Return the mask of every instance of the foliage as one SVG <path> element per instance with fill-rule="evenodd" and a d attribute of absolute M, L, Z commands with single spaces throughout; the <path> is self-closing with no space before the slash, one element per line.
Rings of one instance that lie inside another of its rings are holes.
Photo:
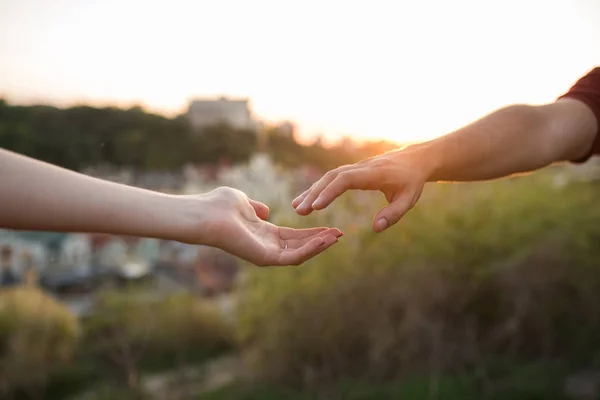
<path fill-rule="evenodd" d="M 252 153 L 256 151 L 257 142 L 255 132 L 244 129 L 235 129 L 223 124 L 207 127 L 193 137 L 193 144 L 194 148 L 193 161 L 202 163 L 215 164 L 219 162 L 237 163 L 247 161 Z"/>
<path fill-rule="evenodd" d="M 229 327 L 224 324 L 215 310 L 206 307 L 189 295 L 158 299 L 149 298 L 142 293 L 127 292 L 123 293 L 106 293 L 101 297 L 97 312 L 84 323 L 85 333 L 85 347 L 94 358 L 119 371 L 119 377 L 131 389 L 138 389 L 141 370 L 181 367 L 190 362 L 209 356 L 227 349 L 231 343 Z"/>
<path fill-rule="evenodd" d="M 4 290 L 0 293 L 0 389 L 2 398 L 8 398 L 19 392 L 25 393 L 32 398 L 39 398 L 43 393 L 52 371 L 70 360 L 76 348 L 79 330 L 77 321 L 66 308 L 36 289 L 18 287 Z"/>
<path fill-rule="evenodd" d="M 332 209 L 310 217 L 306 223 L 320 225 L 345 215 L 346 221 L 342 228 L 350 231 L 337 246 L 299 268 L 252 272 L 244 284 L 239 336 L 251 366 L 264 379 L 305 388 L 325 387 L 341 379 L 356 379 L 374 383 L 404 377 L 419 371 L 432 377 L 451 371 L 467 371 L 475 376 L 479 390 L 489 397 L 503 393 L 509 370 L 494 376 L 487 361 L 501 354 L 510 360 L 528 363 L 556 359 L 580 365 L 593 366 L 600 347 L 600 254 L 596 246 L 600 233 L 600 210 L 596 206 L 599 188 L 592 183 L 573 183 L 562 189 L 553 186 L 552 169 L 534 175 L 487 183 L 452 185 L 436 184 L 427 188 L 420 203 L 396 226 L 381 235 L 370 233 L 370 219 L 357 229 L 355 214 L 343 210 L 360 209 L 359 215 L 372 215 L 383 203 L 372 197 L 365 199 L 349 193 Z M 541 388 L 520 383 L 539 395 Z"/>
<path fill-rule="evenodd" d="M 82 392 L 103 379 L 102 371 L 89 359 L 76 355 L 72 361 L 63 365 L 58 365 L 53 368 L 47 384 L 43 399 L 47 400 L 75 398 L 77 394 Z"/>
<path fill-rule="evenodd" d="M 98 312 L 80 322 L 71 313 L 57 302 L 35 289 L 15 288 L 0 292 L 0 397 L 10 399 L 62 399 L 92 388 L 99 397 L 128 399 L 145 398 L 141 393 L 140 378 L 143 373 L 166 370 L 183 371 L 191 364 L 200 363 L 231 348 L 233 340 L 230 326 L 224 323 L 216 309 L 188 295 L 179 295 L 156 299 L 146 290 L 125 290 L 118 293 L 108 292 L 100 293 Z"/>
<path fill-rule="evenodd" d="M 104 294 L 100 300 L 97 312 L 85 323 L 85 342 L 89 351 L 117 367 L 123 374 L 128 386 L 133 389 L 137 388 L 139 381 L 139 364 L 142 353 L 146 348 L 150 337 L 153 321 L 153 315 L 151 306 L 128 295 Z"/>
<path fill-rule="evenodd" d="M 0 146 L 39 159 L 73 169 L 80 169 L 86 166 L 108 163 L 118 165 L 125 165 L 137 168 L 168 169 L 178 166 L 188 157 L 189 135 L 185 121 L 181 118 L 169 119 L 156 115 L 146 113 L 137 108 L 127 110 L 81 106 L 64 109 L 46 106 L 11 106 L 5 103 L 0 103 Z"/>
<path fill-rule="evenodd" d="M 147 356 L 143 366 L 147 369 L 162 369 L 171 366 L 178 367 L 192 362 L 201 361 L 231 349 L 233 344 L 233 334 L 232 327 L 225 322 L 220 313 L 214 306 L 201 302 L 189 295 L 176 295 L 168 298 L 155 305 L 152 312 L 156 322 L 156 328 L 150 338 L 149 345 L 152 350 Z"/>
<path fill-rule="evenodd" d="M 68 168 L 77 170 L 104 164 L 128 167 L 138 170 L 176 170 L 191 162 L 200 164 L 233 163 L 245 162 L 257 149 L 257 137 L 255 132 L 223 125 L 209 126 L 197 132 L 191 128 L 185 115 L 170 118 L 146 112 L 139 107 L 121 109 L 113 107 L 99 108 L 82 105 L 64 109 L 48 106 L 21 106 L 11 105 L 0 99 L 0 147 Z M 267 150 L 280 164 L 291 167 L 306 164 L 325 170 L 369 156 L 382 149 L 392 149 L 392 144 L 378 143 L 368 143 L 356 154 L 351 154 L 341 147 L 326 149 L 320 145 L 304 146 L 291 137 L 284 135 L 276 129 L 267 129 Z"/>

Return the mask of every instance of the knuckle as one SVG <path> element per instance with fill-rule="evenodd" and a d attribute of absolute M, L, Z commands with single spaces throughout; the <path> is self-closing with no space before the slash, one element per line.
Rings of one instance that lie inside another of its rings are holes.
<path fill-rule="evenodd" d="M 379 168 L 383 167 L 387 164 L 385 160 L 379 157 L 374 159 L 370 162 L 370 166 L 377 168 Z"/>
<path fill-rule="evenodd" d="M 347 181 L 350 179 L 351 175 L 350 171 L 343 171 L 342 173 L 341 171 L 337 177 L 337 180 L 342 182 Z"/>
<path fill-rule="evenodd" d="M 335 169 L 327 172 L 324 176 L 325 179 L 331 179 L 335 178 L 338 174 L 340 172 L 336 169 Z"/>
<path fill-rule="evenodd" d="M 332 182 L 324 192 L 328 194 L 332 193 L 336 193 L 343 190 L 349 186 L 350 180 L 350 179 L 347 173 L 342 173 Z"/>
<path fill-rule="evenodd" d="M 388 159 L 383 159 L 379 161 L 378 168 L 388 173 L 395 169 L 392 161 Z"/>
<path fill-rule="evenodd" d="M 379 168 L 383 165 L 382 161 L 379 159 L 373 159 L 369 164 L 370 167 Z"/>

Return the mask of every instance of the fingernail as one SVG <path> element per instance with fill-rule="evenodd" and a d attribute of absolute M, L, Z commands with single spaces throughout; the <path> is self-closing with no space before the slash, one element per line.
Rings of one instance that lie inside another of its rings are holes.
<path fill-rule="evenodd" d="M 303 209 L 307 208 L 306 199 L 296 208 L 299 209 Z"/>
<path fill-rule="evenodd" d="M 319 208 L 323 203 L 324 202 L 322 198 L 320 197 L 318 197 L 312 204 L 312 208 L 315 209 Z"/>
<path fill-rule="evenodd" d="M 380 232 L 386 229 L 388 225 L 388 223 L 386 219 L 385 218 L 381 218 L 376 221 L 375 227 L 378 232 Z"/>
<path fill-rule="evenodd" d="M 343 232 L 339 231 L 336 235 L 338 238 L 343 236 Z"/>

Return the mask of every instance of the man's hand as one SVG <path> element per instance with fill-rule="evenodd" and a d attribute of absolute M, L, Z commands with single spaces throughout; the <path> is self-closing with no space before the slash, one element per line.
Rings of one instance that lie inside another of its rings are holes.
<path fill-rule="evenodd" d="M 419 198 L 426 182 L 453 181 L 469 182 L 494 179 L 520 173 L 533 171 L 559 161 L 581 161 L 593 154 L 600 153 L 599 125 L 596 116 L 600 116 L 600 68 L 596 68 L 576 84 L 566 97 L 552 103 L 537 106 L 527 105 L 513 105 L 502 108 L 456 131 L 433 140 L 362 161 L 356 164 L 340 167 L 327 173 L 308 190 L 295 199 L 292 204 L 299 215 L 309 215 L 312 211 L 325 208 L 336 198 L 349 189 L 382 190 L 390 204 L 378 212 L 373 223 L 374 230 L 379 233 L 395 223 L 412 208 Z"/>
<path fill-rule="evenodd" d="M 296 229 L 277 226 L 266 221 L 270 212 L 266 205 L 250 199 L 241 191 L 227 187 L 222 187 L 206 194 L 195 196 L 187 196 L 189 209 L 198 218 L 190 218 L 194 223 L 189 225 L 180 241 L 195 244 L 206 244 L 217 247 L 259 266 L 299 265 L 335 244 L 342 235 L 341 230 L 325 227 L 306 229 Z"/>
<path fill-rule="evenodd" d="M 421 195 L 427 176 L 424 169 L 416 161 L 415 155 L 408 149 L 388 153 L 362 161 L 352 165 L 343 166 L 328 172 L 310 188 L 294 200 L 292 204 L 299 215 L 308 215 L 314 210 L 322 210 L 347 190 L 351 189 L 372 190 L 379 190 L 384 193 L 389 204 L 377 213 L 374 219 L 373 228 L 376 232 L 380 232 L 399 221 L 415 204 Z"/>

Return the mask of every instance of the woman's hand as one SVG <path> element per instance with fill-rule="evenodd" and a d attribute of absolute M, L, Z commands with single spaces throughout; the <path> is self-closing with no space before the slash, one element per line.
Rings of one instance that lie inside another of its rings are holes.
<path fill-rule="evenodd" d="M 348 189 L 378 190 L 384 193 L 389 204 L 377 213 L 374 219 L 373 228 L 376 232 L 381 232 L 397 222 L 413 207 L 420 197 L 427 178 L 427 174 L 423 165 L 413 153 L 407 149 L 383 154 L 379 156 L 363 160 L 355 164 L 343 166 L 330 171 L 294 200 L 292 204 L 299 215 L 308 215 L 314 210 L 320 210 L 325 208 Z"/>
<path fill-rule="evenodd" d="M 341 234 L 338 229 L 320 228 L 300 230 L 278 227 L 266 221 L 270 209 L 263 204 L 249 199 L 245 194 L 235 189 L 223 187 L 206 194 L 193 196 L 171 195 L 115 183 L 91 177 L 4 150 L 0 149 L 0 227 L 10 229 L 67 232 L 103 233 L 172 240 L 188 243 L 215 246 L 258 265 L 298 265 L 336 243 Z"/>
<path fill-rule="evenodd" d="M 250 199 L 241 191 L 227 187 L 221 187 L 208 193 L 196 196 L 185 196 L 187 214 L 196 216 L 186 220 L 193 221 L 184 232 L 184 236 L 176 240 L 193 244 L 205 244 L 219 248 L 259 266 L 271 266 L 298 265 L 315 256 L 336 243 L 343 232 L 334 228 L 324 228 L 296 229 L 285 227 L 280 227 L 266 221 L 270 212 L 266 205 Z"/>

